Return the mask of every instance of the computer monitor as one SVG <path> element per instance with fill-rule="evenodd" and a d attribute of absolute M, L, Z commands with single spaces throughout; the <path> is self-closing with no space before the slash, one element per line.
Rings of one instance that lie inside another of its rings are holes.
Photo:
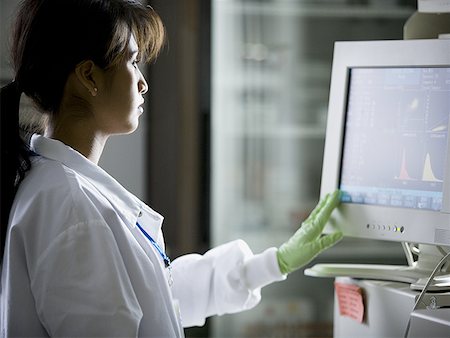
<path fill-rule="evenodd" d="M 338 227 L 345 236 L 403 242 L 420 243 L 435 246 L 450 246 L 450 138 L 448 133 L 450 110 L 450 40 L 387 40 L 381 41 L 335 42 L 331 81 L 324 158 L 322 172 L 321 196 L 338 189 L 342 191 L 341 203 L 330 219 L 330 228 Z"/>

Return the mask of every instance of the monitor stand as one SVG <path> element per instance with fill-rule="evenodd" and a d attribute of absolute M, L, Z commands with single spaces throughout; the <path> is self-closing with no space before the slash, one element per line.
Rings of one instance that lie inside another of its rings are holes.
<path fill-rule="evenodd" d="M 432 245 L 419 244 L 419 252 L 417 261 L 408 260 L 410 265 L 389 265 L 367 264 L 317 264 L 310 268 L 305 270 L 305 275 L 317 277 L 335 277 L 346 276 L 355 278 L 379 280 L 404 282 L 410 284 L 412 289 L 417 290 L 422 290 L 435 267 L 449 249 L 450 248 L 439 247 Z M 450 290 L 450 261 L 449 259 L 442 269 L 435 276 L 433 281 L 428 288 L 429 291 L 445 291 Z"/>

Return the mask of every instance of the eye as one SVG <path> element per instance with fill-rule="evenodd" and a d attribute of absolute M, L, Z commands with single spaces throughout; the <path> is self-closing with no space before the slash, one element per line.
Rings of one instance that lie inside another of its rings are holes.
<path fill-rule="evenodd" d="M 137 55 L 130 60 L 132 60 L 131 62 L 133 66 L 133 67 L 138 68 L 139 64 L 141 60 L 139 57 L 139 55 Z"/>

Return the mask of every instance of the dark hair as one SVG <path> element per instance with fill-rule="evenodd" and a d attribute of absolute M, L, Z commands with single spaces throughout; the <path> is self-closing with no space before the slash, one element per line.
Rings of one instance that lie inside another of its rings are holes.
<path fill-rule="evenodd" d="M 25 93 L 42 113 L 52 115 L 58 112 L 67 78 L 79 62 L 90 59 L 98 66 L 105 69 L 113 68 L 119 64 L 124 56 L 130 37 L 133 33 L 139 48 L 139 59 L 149 62 L 156 58 L 164 42 L 164 28 L 159 17 L 152 8 L 134 0 L 25 0 L 21 2 L 13 29 L 11 53 L 15 77 L 14 81 L 0 90 L 1 138 L 1 234 L 0 258 L 3 256 L 7 225 L 12 204 L 18 186 L 31 166 L 28 147 L 19 135 L 19 105 L 21 93 Z"/>

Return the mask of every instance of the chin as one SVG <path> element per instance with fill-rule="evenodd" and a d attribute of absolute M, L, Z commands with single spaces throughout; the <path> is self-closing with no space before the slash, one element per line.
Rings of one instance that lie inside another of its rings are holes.
<path fill-rule="evenodd" d="M 131 126 L 130 127 L 126 132 L 123 133 L 125 134 L 130 134 L 134 132 L 138 129 L 139 124 L 137 123 Z"/>
<path fill-rule="evenodd" d="M 131 121 L 125 126 L 119 130 L 114 133 L 114 134 L 123 135 L 127 135 L 132 133 L 138 129 L 139 123 L 137 120 L 135 121 Z"/>

